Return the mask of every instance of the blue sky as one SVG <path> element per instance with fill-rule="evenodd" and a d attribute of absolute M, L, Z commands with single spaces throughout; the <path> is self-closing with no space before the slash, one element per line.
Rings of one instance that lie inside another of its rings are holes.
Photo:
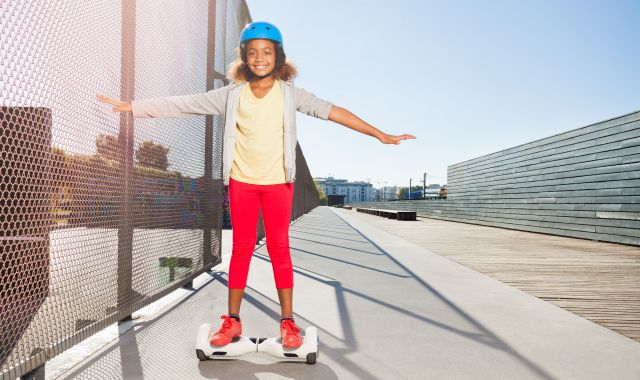
<path fill-rule="evenodd" d="M 427 171 L 427 183 L 446 183 L 446 169 L 449 165 L 631 112 L 640 110 L 640 1 L 555 1 L 547 0 L 525 1 L 394 1 L 326 0 L 321 2 L 297 0 L 247 0 L 253 21 L 270 21 L 282 30 L 286 54 L 299 68 L 298 85 L 353 112 L 374 126 L 390 134 L 412 133 L 418 137 L 398 145 L 385 145 L 372 138 L 331 122 L 318 120 L 299 114 L 299 139 L 313 176 L 326 176 L 369 181 L 376 187 L 383 182 L 407 186 L 410 178 L 416 182 Z"/>

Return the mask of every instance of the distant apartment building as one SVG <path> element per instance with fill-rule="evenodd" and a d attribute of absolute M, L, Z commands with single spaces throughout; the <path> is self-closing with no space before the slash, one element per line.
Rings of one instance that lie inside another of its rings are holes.
<path fill-rule="evenodd" d="M 385 201 L 396 200 L 398 197 L 399 186 L 385 186 L 380 188 L 374 189 L 374 195 L 375 201 Z"/>
<path fill-rule="evenodd" d="M 356 202 L 369 202 L 373 201 L 373 188 L 371 183 L 360 181 L 350 182 L 346 179 L 338 179 L 331 177 L 314 177 L 314 180 L 326 195 L 345 195 L 345 203 Z"/>

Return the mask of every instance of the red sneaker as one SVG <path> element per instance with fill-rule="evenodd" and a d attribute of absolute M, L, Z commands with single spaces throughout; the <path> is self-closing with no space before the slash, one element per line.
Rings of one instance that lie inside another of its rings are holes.
<path fill-rule="evenodd" d="M 210 340 L 211 345 L 218 346 L 223 346 L 229 344 L 232 340 L 234 338 L 242 334 L 242 327 L 241 322 L 232 317 L 228 315 L 224 315 L 220 318 L 225 320 L 220 328 L 217 333 L 213 334 Z"/>
<path fill-rule="evenodd" d="M 289 319 L 281 320 L 281 327 L 280 327 L 282 343 L 284 348 L 296 348 L 302 346 L 302 339 L 300 335 L 300 329 L 296 325 L 294 321 Z"/>

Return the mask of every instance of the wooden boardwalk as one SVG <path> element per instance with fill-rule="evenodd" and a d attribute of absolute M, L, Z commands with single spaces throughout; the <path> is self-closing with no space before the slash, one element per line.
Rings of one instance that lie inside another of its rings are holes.
<path fill-rule="evenodd" d="M 425 218 L 419 218 L 416 222 L 390 220 L 379 217 L 366 215 L 368 222 L 431 251 L 510 285 L 633 339 L 640 342 L 640 247 L 601 242 L 526 232 Z"/>

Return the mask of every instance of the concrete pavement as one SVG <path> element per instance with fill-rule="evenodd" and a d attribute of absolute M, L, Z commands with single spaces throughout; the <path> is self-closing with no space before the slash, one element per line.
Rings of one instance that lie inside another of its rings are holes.
<path fill-rule="evenodd" d="M 368 223 L 374 216 L 320 206 L 291 225 L 291 246 L 295 273 L 294 309 L 298 325 L 303 329 L 311 324 L 318 327 L 321 347 L 317 365 L 284 362 L 256 353 L 236 360 L 198 362 L 193 345 L 197 328 L 204 320 L 219 324 L 221 315 L 226 313 L 226 272 L 230 249 L 227 241 L 222 265 L 194 281 L 195 289 L 156 312 L 133 323 L 129 329 L 94 355 L 60 377 L 84 379 L 120 378 L 127 379 L 475 379 L 640 379 L 640 343 L 612 331 L 404 240 Z M 277 336 L 280 310 L 266 246 L 262 246 L 254 253 L 241 313 L 245 335 L 261 337 Z"/>

